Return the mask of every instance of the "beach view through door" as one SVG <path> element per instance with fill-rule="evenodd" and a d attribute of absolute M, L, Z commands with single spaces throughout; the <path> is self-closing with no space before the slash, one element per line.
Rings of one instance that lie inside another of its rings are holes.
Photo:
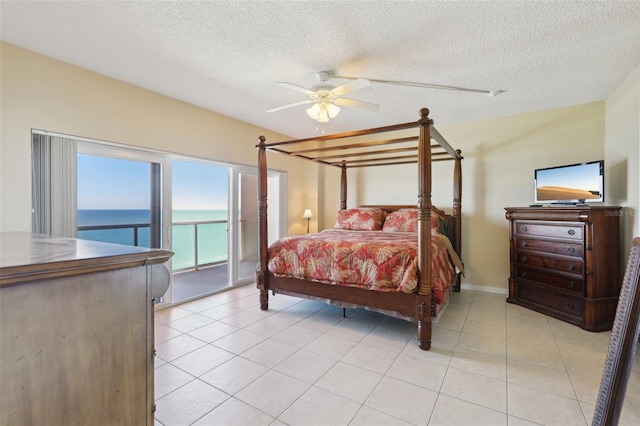
<path fill-rule="evenodd" d="M 160 163 L 117 158 L 97 155 L 77 154 L 77 237 L 83 239 L 154 248 L 161 248 Z"/>
<path fill-rule="evenodd" d="M 228 221 L 229 167 L 209 162 L 173 159 L 171 163 L 172 224 L 171 250 L 175 253 L 172 264 L 173 273 L 172 298 L 173 303 L 191 299 L 216 292 L 229 286 Z"/>

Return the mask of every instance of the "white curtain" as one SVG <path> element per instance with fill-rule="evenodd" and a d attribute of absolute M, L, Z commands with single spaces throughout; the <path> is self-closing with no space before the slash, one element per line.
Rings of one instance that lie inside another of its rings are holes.
<path fill-rule="evenodd" d="M 34 133 L 32 142 L 33 176 L 33 232 L 63 237 L 76 237 L 77 231 L 77 166 L 77 142 L 73 139 Z"/>

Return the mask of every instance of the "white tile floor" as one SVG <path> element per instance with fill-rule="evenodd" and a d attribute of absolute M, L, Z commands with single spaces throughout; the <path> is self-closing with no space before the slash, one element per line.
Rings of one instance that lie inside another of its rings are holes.
<path fill-rule="evenodd" d="M 348 318 L 343 318 L 341 309 L 323 304 L 280 295 L 270 297 L 270 311 L 259 311 L 258 290 L 249 285 L 192 302 L 156 312 L 156 425 L 174 426 L 181 425 L 323 425 L 590 425 L 610 333 L 592 333 L 535 312 L 505 302 L 505 296 L 464 290 L 455 294 L 440 320 L 433 327 L 432 349 L 424 352 L 417 347 L 414 324 L 361 310 L 348 310 Z M 620 425 L 640 425 L 640 362 L 637 357 L 628 388 Z"/>

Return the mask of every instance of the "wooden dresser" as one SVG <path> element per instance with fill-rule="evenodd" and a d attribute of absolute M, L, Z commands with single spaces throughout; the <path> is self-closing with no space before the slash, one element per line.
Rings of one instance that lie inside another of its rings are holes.
<path fill-rule="evenodd" d="M 153 299 L 162 296 L 169 284 L 169 272 L 164 263 L 171 257 L 172 252 L 66 238 L 57 238 L 27 233 L 0 233 L 0 422 L 1 426 L 82 425 L 110 425 L 135 426 L 153 425 L 154 393 L 154 342 Z"/>
<path fill-rule="evenodd" d="M 621 285 L 620 262 L 620 230 L 619 219 L 621 208 L 608 206 L 564 207 L 506 207 L 506 217 L 510 223 L 510 270 L 508 302 L 515 303 L 576 325 L 590 331 L 611 330 Z"/>

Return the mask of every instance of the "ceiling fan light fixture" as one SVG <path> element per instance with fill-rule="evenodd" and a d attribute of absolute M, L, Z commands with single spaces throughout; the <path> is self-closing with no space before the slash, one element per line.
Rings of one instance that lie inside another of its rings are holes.
<path fill-rule="evenodd" d="M 319 122 L 328 122 L 330 118 L 334 118 L 340 113 L 340 107 L 331 102 L 327 101 L 319 101 L 311 107 L 306 110 L 309 117 Z"/>
<path fill-rule="evenodd" d="M 338 115 L 340 111 L 340 107 L 335 104 L 331 102 L 328 102 L 326 106 L 329 118 L 334 118 Z"/>
<path fill-rule="evenodd" d="M 304 93 L 308 96 L 308 100 L 296 102 L 267 110 L 266 112 L 274 112 L 304 104 L 313 104 L 310 108 L 306 109 L 307 115 L 318 122 L 324 123 L 338 116 L 341 110 L 341 106 L 352 108 L 358 108 L 370 111 L 378 111 L 379 105 L 346 98 L 343 98 L 344 95 L 368 86 L 371 84 L 368 80 L 362 78 L 352 79 L 354 80 L 336 87 L 328 83 L 332 76 L 329 71 L 324 71 L 317 74 L 321 84 L 309 89 L 291 83 L 281 82 L 277 83 L 278 85 L 292 89 Z"/>

